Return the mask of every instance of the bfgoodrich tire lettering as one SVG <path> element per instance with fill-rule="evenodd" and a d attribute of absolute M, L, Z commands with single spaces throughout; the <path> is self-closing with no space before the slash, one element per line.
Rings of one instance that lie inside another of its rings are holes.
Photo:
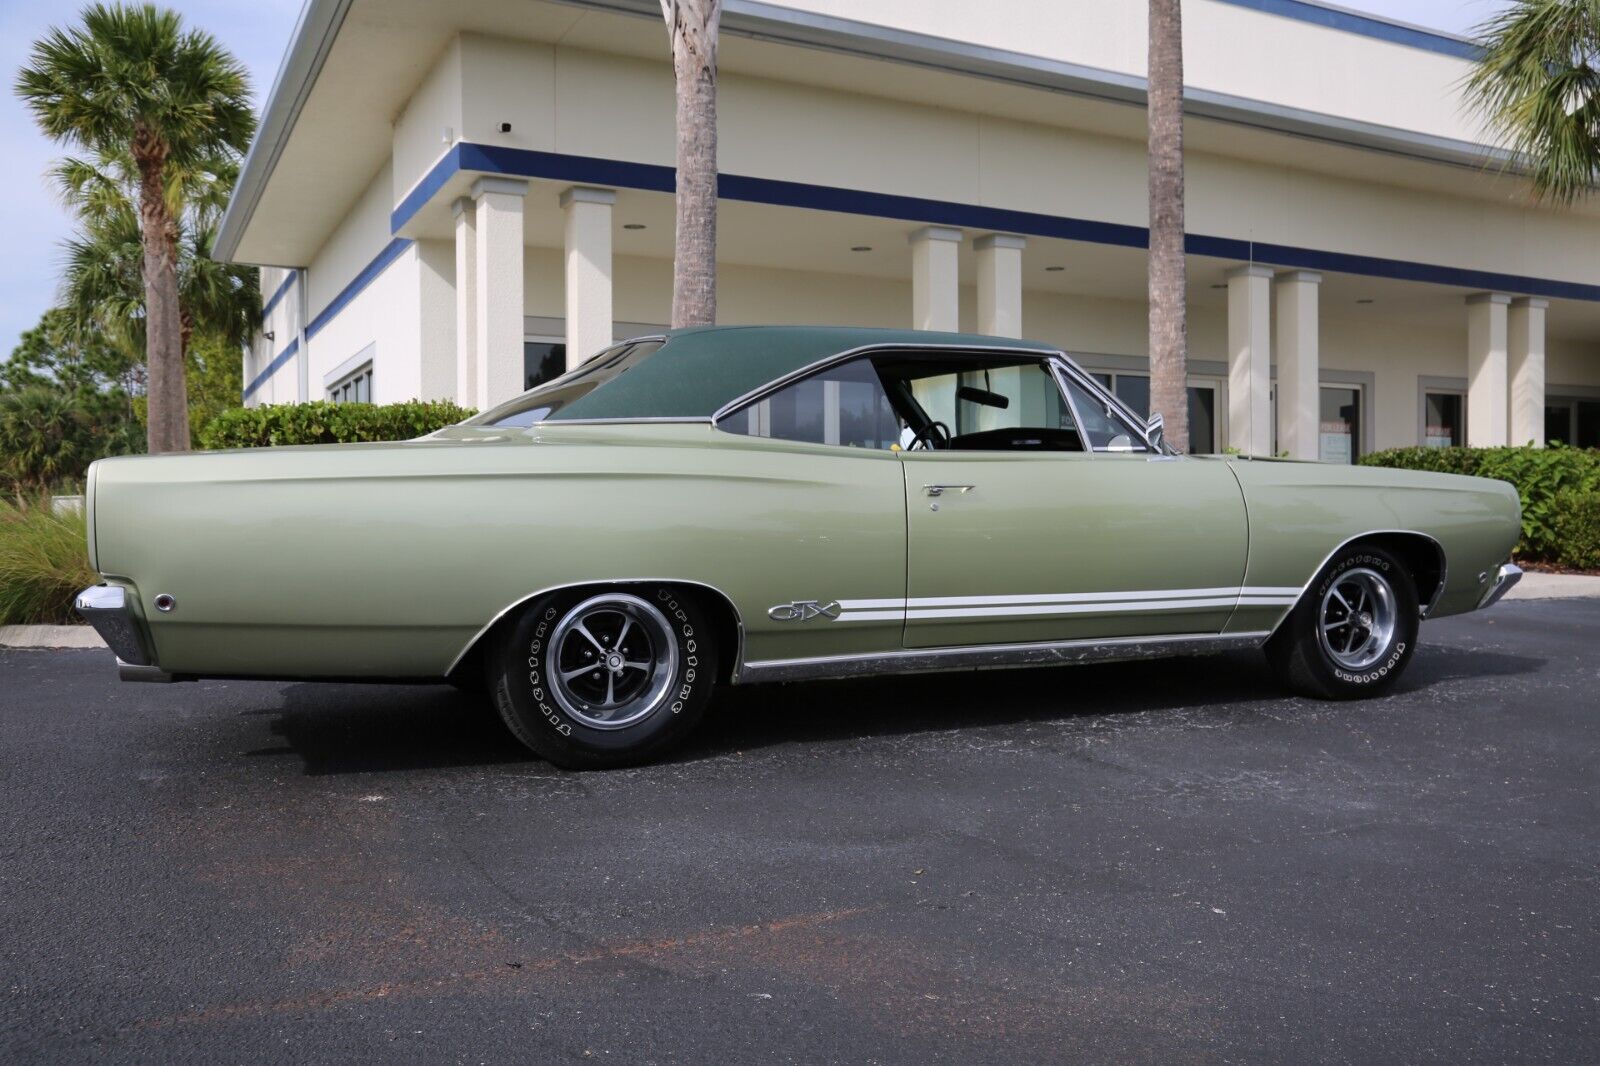
<path fill-rule="evenodd" d="M 514 735 L 535 752 L 558 766 L 576 769 L 614 767 L 646 761 L 680 740 L 700 721 L 717 673 L 717 652 L 708 619 L 693 595 L 669 584 L 634 587 L 559 591 L 530 604 L 506 631 L 488 665 L 490 687 L 497 710 Z"/>
<path fill-rule="evenodd" d="M 1381 548 L 1357 545 L 1340 552 L 1327 564 L 1266 647 L 1268 658 L 1279 677 L 1299 694 L 1328 699 L 1365 698 L 1381 694 L 1394 685 L 1414 654 L 1420 623 L 1415 581 L 1400 560 Z"/>

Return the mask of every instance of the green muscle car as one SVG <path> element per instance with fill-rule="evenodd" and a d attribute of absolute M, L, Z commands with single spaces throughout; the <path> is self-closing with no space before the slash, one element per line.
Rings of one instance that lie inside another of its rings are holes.
<path fill-rule="evenodd" d="M 77 608 L 106 638 L 126 679 L 278 678 L 486 683 L 509 728 L 535 752 L 564 767 L 606 767 L 646 759 L 683 737 L 700 718 L 714 685 L 1150 657 L 1258 646 L 1291 689 L 1327 699 L 1377 695 L 1393 685 L 1415 651 L 1420 621 L 1489 606 L 1521 576 L 1508 559 L 1519 532 L 1518 496 L 1503 482 L 1402 471 L 1244 458 L 1183 456 L 1062 352 L 1041 344 L 978 336 L 864 329 L 751 327 L 686 330 L 620 343 L 558 379 L 458 425 L 414 441 L 107 459 L 92 466 L 87 487 L 91 561 L 105 582 L 81 593 Z"/>

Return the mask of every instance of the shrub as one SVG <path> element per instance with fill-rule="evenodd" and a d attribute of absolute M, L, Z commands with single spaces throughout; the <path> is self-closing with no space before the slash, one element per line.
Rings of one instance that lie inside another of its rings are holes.
<path fill-rule="evenodd" d="M 1575 495 L 1600 493 L 1600 450 L 1553 445 L 1547 448 L 1515 447 L 1481 448 L 1407 448 L 1375 453 L 1362 457 L 1362 464 L 1478 476 L 1506 481 L 1516 487 L 1522 504 L 1522 538 L 1516 551 L 1520 558 L 1554 561 L 1561 559 L 1568 536 L 1563 532 L 1569 498 Z"/>
<path fill-rule="evenodd" d="M 1594 570 L 1600 569 L 1600 492 L 1569 490 L 1561 491 L 1556 497 L 1554 526 L 1558 542 L 1556 561 L 1561 565 L 1577 569 Z"/>
<path fill-rule="evenodd" d="M 11 503 L 0 499 L 0 625 L 74 622 L 72 599 L 76 593 L 100 579 L 88 566 L 84 515 L 76 511 L 58 515 L 53 513 L 47 497 Z"/>
<path fill-rule="evenodd" d="M 219 449 L 289 445 L 407 440 L 430 433 L 471 416 L 474 412 L 447 401 L 414 401 L 385 405 L 320 401 L 301 404 L 270 405 L 229 410 L 213 419 L 199 434 L 202 448 Z"/>

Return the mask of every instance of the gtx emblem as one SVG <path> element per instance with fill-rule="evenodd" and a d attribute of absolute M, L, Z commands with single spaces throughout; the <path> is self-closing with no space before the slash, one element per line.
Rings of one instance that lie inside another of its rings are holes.
<path fill-rule="evenodd" d="M 798 621 L 802 622 L 819 617 L 825 617 L 831 620 L 839 617 L 841 606 L 836 600 L 823 603 L 812 599 L 774 606 L 767 611 L 770 618 L 779 622 Z"/>

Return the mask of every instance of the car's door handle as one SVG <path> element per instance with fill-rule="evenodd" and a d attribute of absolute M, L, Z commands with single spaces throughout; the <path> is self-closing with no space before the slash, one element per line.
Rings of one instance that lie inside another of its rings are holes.
<path fill-rule="evenodd" d="M 932 497 L 938 497 L 943 495 L 947 492 L 952 492 L 964 494 L 973 490 L 977 486 L 970 484 L 931 484 L 924 486 L 925 495 Z"/>

